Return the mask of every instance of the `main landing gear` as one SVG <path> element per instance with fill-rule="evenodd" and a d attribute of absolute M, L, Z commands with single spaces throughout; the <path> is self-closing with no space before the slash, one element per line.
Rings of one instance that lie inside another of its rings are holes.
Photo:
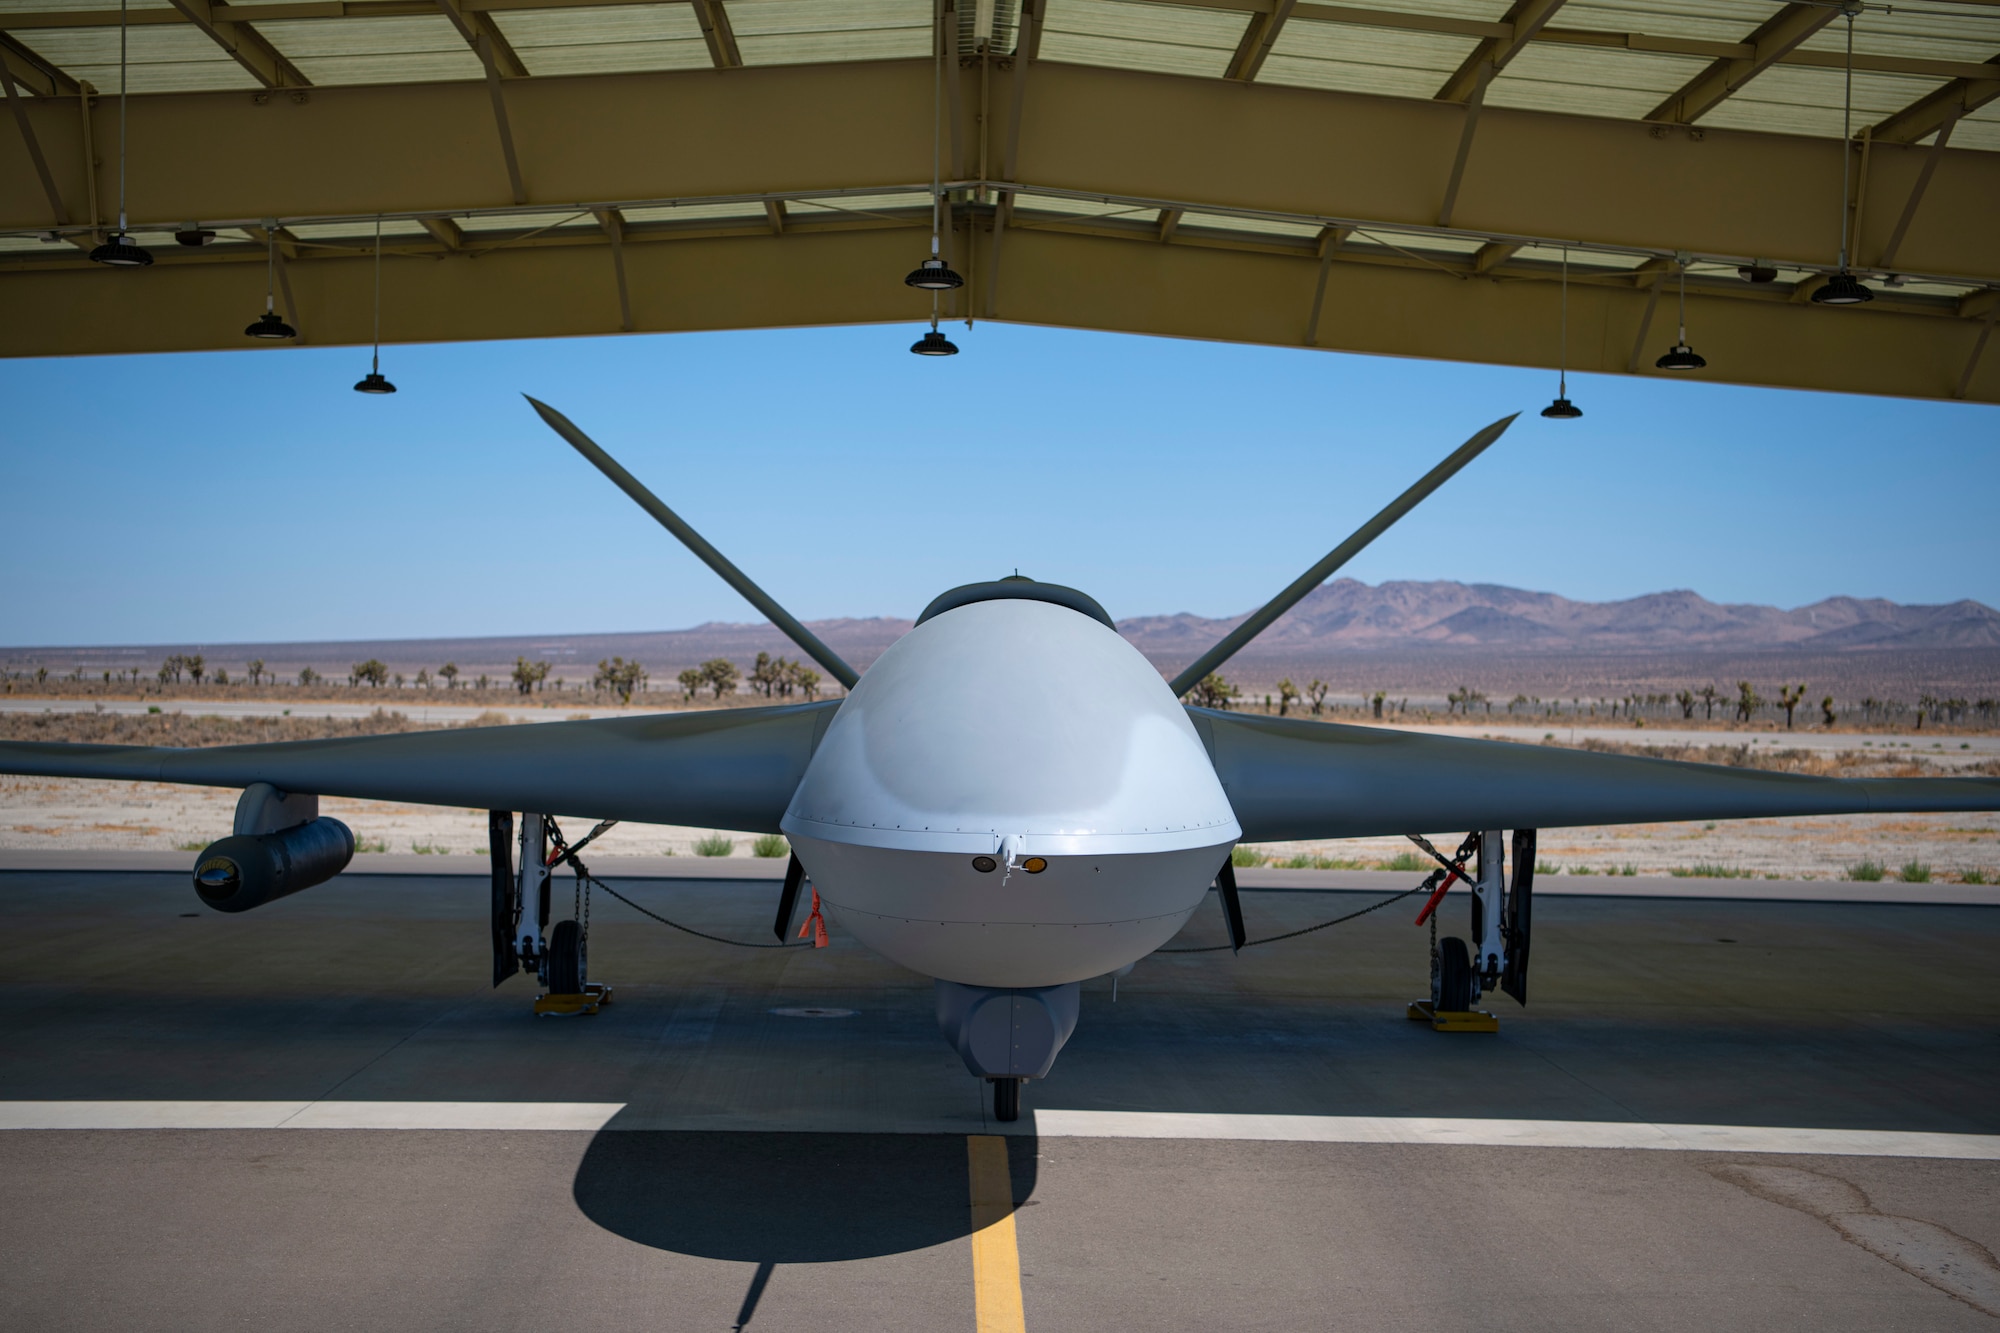
<path fill-rule="evenodd" d="M 572 917 L 551 921 L 553 905 L 550 842 L 555 840 L 560 854 L 561 838 L 544 815 L 523 813 L 518 842 L 520 860 L 518 876 L 514 867 L 515 843 L 513 814 L 489 812 L 489 847 L 492 870 L 492 931 L 494 987 L 518 971 L 531 972 L 547 989 L 533 1003 L 536 1015 L 594 1014 L 612 999 L 612 987 L 587 981 L 588 903 L 580 878 Z"/>
<path fill-rule="evenodd" d="M 1498 1018 L 1490 1012 L 1474 1007 L 1486 991 L 1498 988 L 1525 1006 L 1536 838 L 1535 830 L 1515 830 L 1512 841 L 1513 881 L 1508 887 L 1503 834 L 1495 830 L 1477 833 L 1471 899 L 1470 941 L 1455 936 L 1438 939 L 1434 912 L 1456 875 L 1445 877 L 1417 921 L 1420 926 L 1428 919 L 1432 926 L 1431 998 L 1410 1004 L 1407 1016 L 1414 1021 L 1427 1021 L 1438 1031 L 1498 1031 Z"/>
<path fill-rule="evenodd" d="M 1013 1077 L 989 1078 L 993 1091 L 993 1110 L 995 1120 L 1004 1123 L 1019 1121 L 1022 1085 L 1025 1079 Z"/>

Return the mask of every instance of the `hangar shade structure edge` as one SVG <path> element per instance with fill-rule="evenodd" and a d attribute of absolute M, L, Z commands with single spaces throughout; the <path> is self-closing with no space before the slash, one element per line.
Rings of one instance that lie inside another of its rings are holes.
<path fill-rule="evenodd" d="M 1717 0 L 1676 8 L 1550 0 L 1396 0 L 1375 9 L 1259 0 L 953 0 L 743 0 L 570 4 L 549 0 L 305 0 L 249 5 L 140 0 L 131 8 L 130 201 L 134 234 L 160 261 L 146 272 L 105 272 L 84 257 L 116 217 L 118 11 L 93 0 L 0 0 L 0 54 L 12 81 L 10 126 L 0 126 L 0 289 L 17 315 L 0 333 L 0 354 L 35 355 L 236 347 L 275 232 L 283 311 L 312 343 L 368 341 L 374 217 L 385 216 L 384 338 L 396 342 L 923 320 L 930 302 L 898 281 L 928 249 L 934 52 L 943 50 L 947 255 L 969 283 L 946 299 L 946 316 L 1517 365 L 1556 364 L 1560 247 L 1570 246 L 1571 369 L 1644 374 L 1674 335 L 1674 282 L 1686 261 L 1690 333 L 1720 381 L 2000 402 L 2000 351 L 1987 355 L 2000 283 L 2000 4 L 1946 0 L 1862 13 L 1855 26 L 1854 138 L 1846 145 L 1854 266 L 1877 290 L 1868 307 L 1827 310 L 1806 299 L 1839 262 L 1845 24 L 1832 6 Z M 218 233 L 213 245 L 182 249 L 170 233 L 193 222 Z M 1777 271 L 1769 283 L 1738 276 L 1752 262 Z"/>

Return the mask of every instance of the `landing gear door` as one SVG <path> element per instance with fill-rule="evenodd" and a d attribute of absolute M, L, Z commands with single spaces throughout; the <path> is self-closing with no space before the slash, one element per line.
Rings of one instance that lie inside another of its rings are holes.
<path fill-rule="evenodd" d="M 1527 998 L 1527 981 L 1530 947 L 1533 878 L 1536 858 L 1536 830 L 1514 830 L 1512 845 L 1513 884 L 1505 900 L 1502 924 L 1505 946 L 1505 958 L 1500 985 L 1501 990 L 1525 1006 Z"/>
<path fill-rule="evenodd" d="M 489 814 L 489 845 L 492 901 L 491 916 L 493 959 L 493 986 L 497 986 L 520 969 L 514 937 L 521 913 L 519 885 L 514 873 L 513 856 L 514 822 L 511 812 L 492 810 Z"/>

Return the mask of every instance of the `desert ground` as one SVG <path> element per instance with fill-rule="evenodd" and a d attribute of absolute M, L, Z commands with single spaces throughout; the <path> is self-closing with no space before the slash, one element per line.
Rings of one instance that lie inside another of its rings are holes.
<path fill-rule="evenodd" d="M 1831 879 L 1879 870 L 1886 876 L 1977 882 L 2000 880 L 2000 814 L 1881 815 L 1543 830 L 1538 851 L 1545 872 Z M 1716 727 L 1703 730 L 1592 726 L 1507 725 L 1478 718 L 1406 729 L 1845 776 L 1903 776 L 2000 773 L 2000 735 L 1987 731 L 1901 733 Z M 75 701 L 14 696 L 0 700 L 0 738 L 195 745 L 551 720 L 627 712 L 615 706 L 561 710 L 526 706 L 497 710 L 431 707 L 390 714 L 343 701 L 296 705 L 288 714 L 275 703 L 249 700 L 98 701 L 90 711 L 74 712 Z M 199 849 L 229 830 L 236 792 L 165 784 L 0 777 L 0 849 Z M 328 798 L 321 810 L 351 826 L 364 852 L 485 853 L 485 812 Z M 613 874 L 618 856 L 696 855 L 696 843 L 722 835 L 737 858 L 754 854 L 750 835 L 698 828 L 625 824 L 603 837 L 592 863 Z M 1266 845 L 1245 852 L 1278 863 L 1392 868 L 1412 850 L 1400 837 Z"/>

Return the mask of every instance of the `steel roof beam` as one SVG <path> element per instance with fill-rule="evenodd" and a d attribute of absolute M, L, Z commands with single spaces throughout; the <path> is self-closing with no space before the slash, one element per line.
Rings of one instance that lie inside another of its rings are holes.
<path fill-rule="evenodd" d="M 1531 41 L 1535 39 L 1561 7 L 1565 0 L 1515 0 L 1501 20 L 1510 29 L 1506 37 L 1487 36 L 1465 59 L 1435 96 L 1436 100 L 1464 103 L 1483 91 L 1483 82 L 1499 72 Z"/>
<path fill-rule="evenodd" d="M 19 41 L 0 31 L 0 59 L 19 86 L 39 98 L 78 95 L 81 86 L 75 79 Z"/>
<path fill-rule="evenodd" d="M 171 0 L 172 7 L 199 29 L 266 88 L 309 87 L 312 82 L 247 23 L 225 18 L 226 7 L 213 5 L 207 0 Z"/>
<path fill-rule="evenodd" d="M 1786 5 L 1744 40 L 1753 51 L 1749 56 L 1719 59 L 1648 114 L 1645 120 L 1690 125 L 1841 15 L 1837 7 L 1821 3 L 1794 3 Z"/>
<path fill-rule="evenodd" d="M 1268 12 L 1253 15 L 1225 72 L 1225 78 L 1247 82 L 1254 80 L 1295 8 L 1297 0 L 1276 0 L 1274 7 Z"/>
<path fill-rule="evenodd" d="M 1987 63 L 1993 72 L 1987 77 L 1959 77 L 1870 128 L 1871 138 L 1878 143 L 1915 143 L 1941 129 L 1943 125 L 2000 98 L 2000 55 Z"/>
<path fill-rule="evenodd" d="M 730 22 L 722 0 L 690 0 L 713 64 L 717 68 L 740 68 L 744 63 Z"/>
<path fill-rule="evenodd" d="M 480 52 L 481 37 L 490 42 L 497 71 L 503 77 L 516 78 L 525 77 L 530 73 L 495 21 L 487 14 L 463 7 L 458 0 L 435 0 L 436 9 L 444 15 L 476 54 Z"/>

